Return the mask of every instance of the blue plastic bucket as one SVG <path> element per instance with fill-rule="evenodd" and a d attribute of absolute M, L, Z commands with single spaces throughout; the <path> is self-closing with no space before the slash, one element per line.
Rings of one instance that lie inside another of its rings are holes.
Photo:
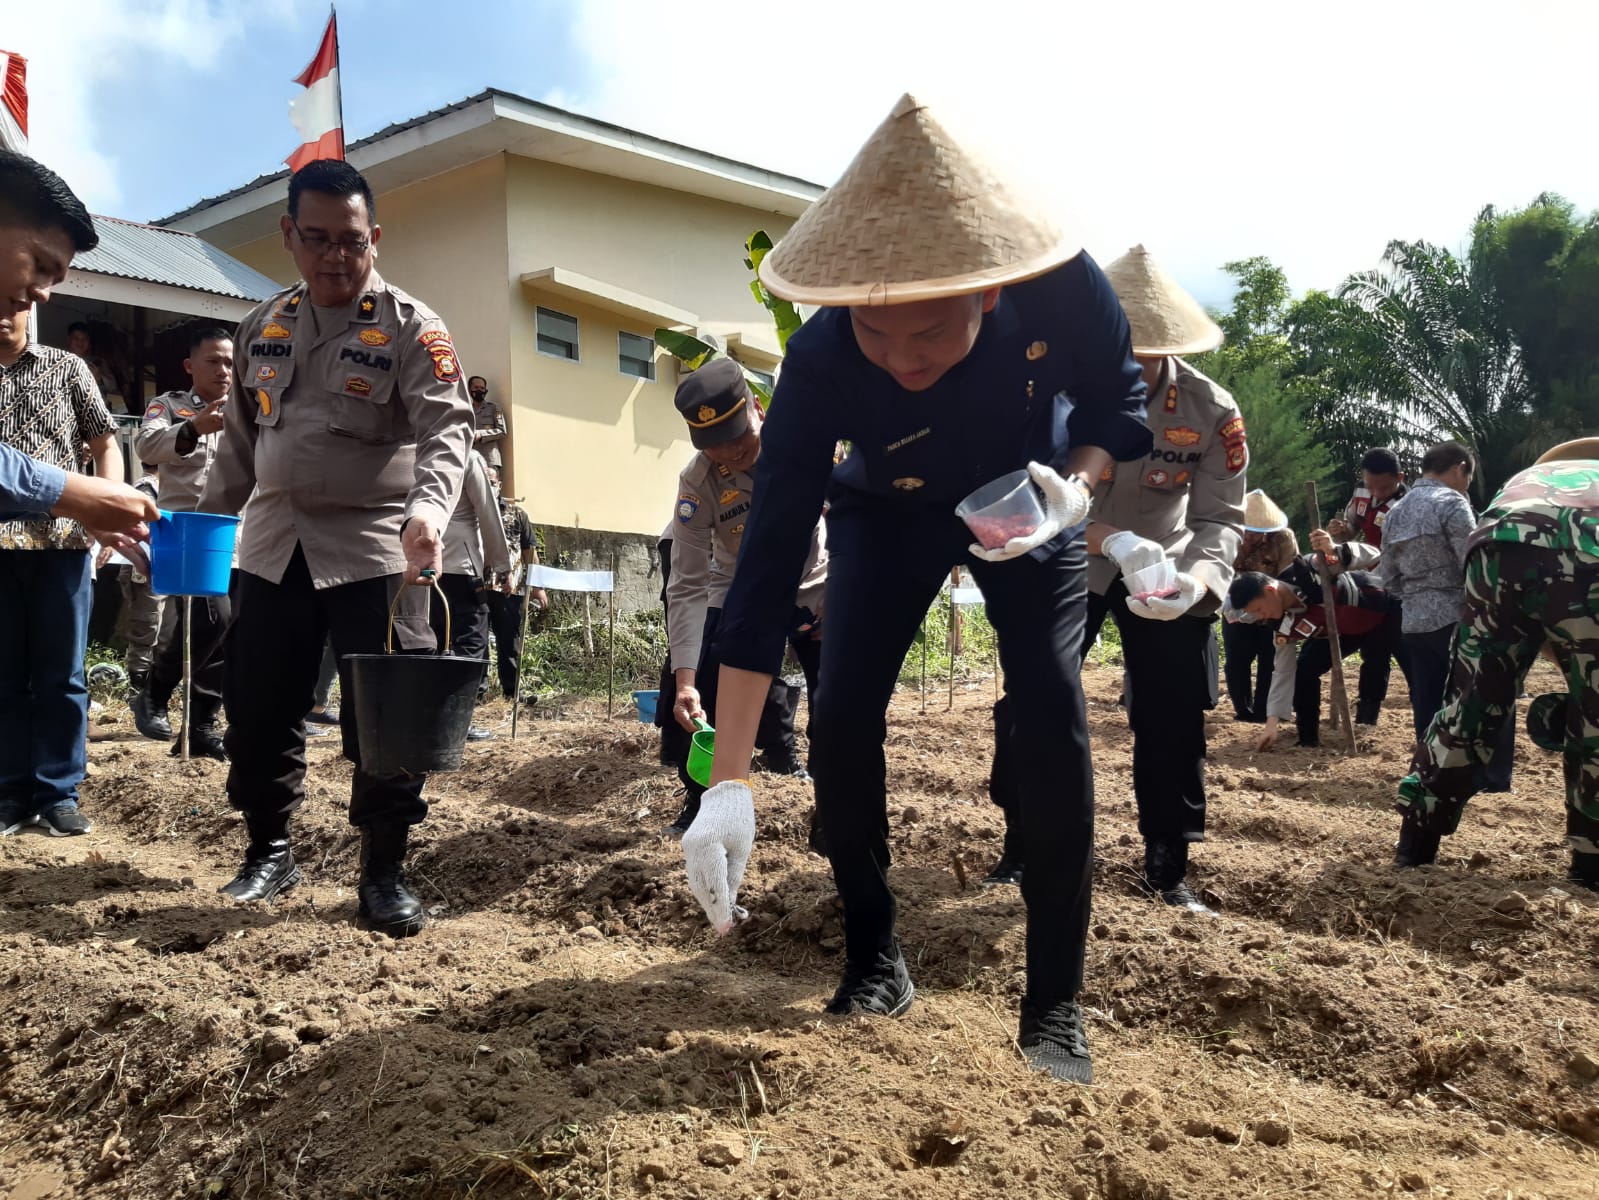
<path fill-rule="evenodd" d="M 221 596 L 228 592 L 239 517 L 187 512 L 174 513 L 162 510 L 159 519 L 150 526 L 151 590 L 158 595 Z"/>
<path fill-rule="evenodd" d="M 638 709 L 640 723 L 653 724 L 656 718 L 659 695 L 657 689 L 647 691 L 634 691 L 632 694 Z"/>

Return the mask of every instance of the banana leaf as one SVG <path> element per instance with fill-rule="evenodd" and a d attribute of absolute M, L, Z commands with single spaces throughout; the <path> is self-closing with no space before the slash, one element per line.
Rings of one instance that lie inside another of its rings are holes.
<path fill-rule="evenodd" d="M 785 352 L 788 339 L 803 324 L 799 312 L 791 302 L 773 296 L 759 280 L 758 271 L 761 262 L 774 246 L 765 230 L 757 230 L 745 241 L 747 256 L 744 260 L 746 267 L 758 274 L 750 283 L 751 291 L 756 300 L 769 310 L 774 320 L 780 350 Z"/>
<path fill-rule="evenodd" d="M 695 370 L 712 360 L 723 356 L 715 347 L 691 335 L 677 330 L 658 328 L 654 336 L 655 343 L 679 360 L 687 370 Z M 747 384 L 755 395 L 763 410 L 769 408 L 773 393 L 763 380 L 751 373 L 749 369 L 740 364 Z"/>

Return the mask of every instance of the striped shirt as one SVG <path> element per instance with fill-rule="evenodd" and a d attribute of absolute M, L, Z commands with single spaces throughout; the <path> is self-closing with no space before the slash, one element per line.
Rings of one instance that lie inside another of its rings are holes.
<path fill-rule="evenodd" d="M 48 465 L 70 472 L 79 470 L 79 446 L 114 431 L 114 424 L 88 364 L 72 353 L 30 342 L 12 366 L 0 365 L 0 442 Z M 88 549 L 89 537 L 75 521 L 45 516 L 0 522 L 0 549 Z"/>

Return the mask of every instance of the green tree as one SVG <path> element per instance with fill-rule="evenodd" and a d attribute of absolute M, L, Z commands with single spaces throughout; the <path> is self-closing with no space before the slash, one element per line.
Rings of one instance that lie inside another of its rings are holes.
<path fill-rule="evenodd" d="M 1599 308 L 1599 216 L 1582 217 L 1571 204 L 1557 195 L 1545 193 L 1524 209 L 1498 216 L 1488 209 L 1474 231 L 1473 253 L 1484 260 L 1502 301 L 1506 321 L 1521 346 L 1537 415 L 1533 429 L 1537 450 L 1556 440 L 1584 435 L 1599 429 L 1599 333 L 1592 316 Z"/>
<path fill-rule="evenodd" d="M 1262 488 L 1283 508 L 1296 528 L 1309 527 L 1304 482 L 1315 481 L 1324 490 L 1334 477 L 1333 459 L 1320 441 L 1296 375 L 1296 351 L 1287 334 L 1292 297 L 1285 274 L 1267 258 L 1258 256 L 1225 264 L 1224 269 L 1238 282 L 1229 310 L 1213 314 L 1227 338 L 1219 349 L 1194 358 L 1195 365 L 1233 394 L 1244 416 L 1250 449 L 1249 486 Z"/>

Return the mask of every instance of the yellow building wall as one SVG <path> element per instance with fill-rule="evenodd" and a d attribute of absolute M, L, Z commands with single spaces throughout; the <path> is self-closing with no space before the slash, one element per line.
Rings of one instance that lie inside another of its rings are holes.
<path fill-rule="evenodd" d="M 507 160 L 509 247 L 512 438 L 518 463 L 514 486 L 534 522 L 655 535 L 672 515 L 679 473 L 694 453 L 672 401 L 677 379 L 675 359 L 657 354 L 657 382 L 647 384 L 618 372 L 617 329 L 652 336 L 654 325 L 520 284 L 520 275 L 550 267 L 563 268 L 693 313 L 703 322 L 761 323 L 766 317 L 749 292 L 742 246 L 750 232 L 764 227 L 776 240 L 793 222 L 774 214 L 513 156 Z M 537 353 L 534 310 L 541 305 L 579 319 L 581 361 L 575 364 Z"/>
<path fill-rule="evenodd" d="M 377 263 L 382 275 L 438 311 L 450 330 L 465 374 L 483 374 L 507 414 L 506 483 L 536 523 L 655 535 L 671 516 L 679 472 L 694 453 L 672 402 L 677 380 L 675 359 L 659 353 L 654 383 L 620 374 L 617 339 L 619 328 L 650 338 L 656 325 L 521 284 L 522 274 L 557 266 L 696 314 L 701 322 L 761 325 L 768 319 L 749 293 L 742 246 L 749 233 L 761 227 L 778 239 L 793 222 L 770 213 L 519 157 L 497 156 L 377 197 L 383 234 Z M 573 363 L 536 352 L 535 311 L 540 304 L 579 319 L 580 361 Z M 235 256 L 285 285 L 295 279 L 295 267 L 277 235 L 227 249 Z"/>

